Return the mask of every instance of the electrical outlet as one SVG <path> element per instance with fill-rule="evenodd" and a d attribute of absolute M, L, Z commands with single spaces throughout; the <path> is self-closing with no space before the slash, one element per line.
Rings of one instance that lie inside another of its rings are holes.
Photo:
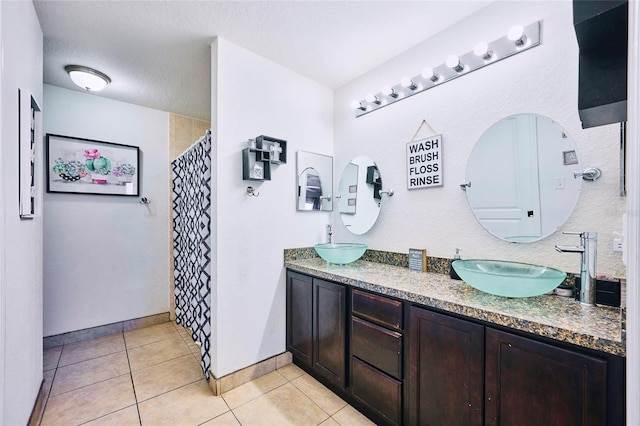
<path fill-rule="evenodd" d="M 622 239 L 618 238 L 613 240 L 613 251 L 616 252 L 622 252 L 623 250 L 623 248 Z"/>
<path fill-rule="evenodd" d="M 554 178 L 554 186 L 556 190 L 564 190 L 565 188 L 565 181 L 564 177 L 558 177 Z"/>

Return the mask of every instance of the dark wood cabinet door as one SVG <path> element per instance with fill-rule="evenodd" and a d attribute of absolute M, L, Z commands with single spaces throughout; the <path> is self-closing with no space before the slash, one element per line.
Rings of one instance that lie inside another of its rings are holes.
<path fill-rule="evenodd" d="M 311 277 L 293 272 L 289 272 L 287 276 L 287 347 L 292 353 L 295 358 L 306 365 L 311 366 L 313 353 L 312 348 L 313 341 L 312 334 L 312 300 L 313 290 Z"/>
<path fill-rule="evenodd" d="M 483 425 L 483 375 L 484 353 L 484 327 L 473 323 L 415 307 L 410 307 L 409 370 L 408 378 L 409 390 L 409 425 Z"/>
<path fill-rule="evenodd" d="M 492 329 L 487 329 L 486 334 L 486 425 L 563 425 L 576 425 L 593 426 L 606 424 L 606 380 L 607 362 L 603 360 Z"/>
<path fill-rule="evenodd" d="M 342 285 L 313 278 L 313 316 L 314 360 L 313 368 L 329 380 L 342 388 L 345 388 L 346 343 L 345 339 L 346 331 L 346 288 Z"/>

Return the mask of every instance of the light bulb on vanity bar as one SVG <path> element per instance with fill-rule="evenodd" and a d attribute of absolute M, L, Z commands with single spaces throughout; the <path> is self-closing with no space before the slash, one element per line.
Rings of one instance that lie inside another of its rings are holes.
<path fill-rule="evenodd" d="M 417 85 L 413 82 L 411 78 L 407 77 L 403 77 L 401 81 L 401 86 L 408 89 L 412 90 L 412 91 L 417 89 Z"/>
<path fill-rule="evenodd" d="M 489 48 L 488 44 L 486 42 L 482 41 L 478 42 L 474 48 L 474 54 L 478 56 L 483 58 L 484 60 L 488 60 L 492 58 L 493 53 Z"/>
<path fill-rule="evenodd" d="M 398 93 L 390 86 L 389 85 L 385 85 L 384 87 L 383 85 L 382 91 L 383 95 L 387 96 L 388 97 L 396 98 L 398 97 Z"/>
<path fill-rule="evenodd" d="M 435 83 L 439 80 L 439 75 L 435 72 L 433 68 L 429 67 L 425 67 L 422 71 L 421 76 L 426 80 L 430 80 Z"/>
<path fill-rule="evenodd" d="M 446 65 L 450 68 L 454 70 L 459 73 L 463 71 L 464 70 L 464 66 L 456 55 L 451 55 L 447 58 L 446 63 Z"/>
<path fill-rule="evenodd" d="M 370 93 L 366 95 L 365 100 L 370 103 L 374 104 L 379 105 L 381 104 L 381 100 L 375 95 L 372 93 Z"/>
<path fill-rule="evenodd" d="M 510 28 L 507 34 L 507 38 L 511 41 L 517 46 L 524 46 L 527 40 L 526 34 L 524 34 L 524 29 L 522 25 L 518 24 Z"/>
<path fill-rule="evenodd" d="M 352 100 L 350 104 L 352 109 L 366 111 L 366 107 L 363 106 L 361 102 L 356 100 Z"/>

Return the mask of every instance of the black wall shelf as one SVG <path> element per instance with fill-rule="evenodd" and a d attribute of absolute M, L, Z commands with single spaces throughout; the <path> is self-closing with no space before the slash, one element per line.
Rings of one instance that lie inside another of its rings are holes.
<path fill-rule="evenodd" d="M 243 180 L 249 180 L 258 181 L 271 180 L 271 166 L 269 156 L 269 152 L 248 148 L 242 150 L 243 168 Z"/>
<path fill-rule="evenodd" d="M 243 180 L 260 181 L 271 180 L 271 165 L 286 164 L 287 156 L 287 142 L 284 140 L 262 135 L 255 138 L 255 147 L 246 148 L 242 150 L 243 168 Z"/>

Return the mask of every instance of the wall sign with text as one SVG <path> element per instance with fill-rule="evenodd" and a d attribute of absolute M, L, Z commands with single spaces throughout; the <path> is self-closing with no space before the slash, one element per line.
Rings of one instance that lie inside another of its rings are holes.
<path fill-rule="evenodd" d="M 429 187 L 442 186 L 443 182 L 442 155 L 442 135 L 437 135 L 407 143 L 406 151 L 407 159 L 407 185 L 408 189 L 413 189 Z"/>

